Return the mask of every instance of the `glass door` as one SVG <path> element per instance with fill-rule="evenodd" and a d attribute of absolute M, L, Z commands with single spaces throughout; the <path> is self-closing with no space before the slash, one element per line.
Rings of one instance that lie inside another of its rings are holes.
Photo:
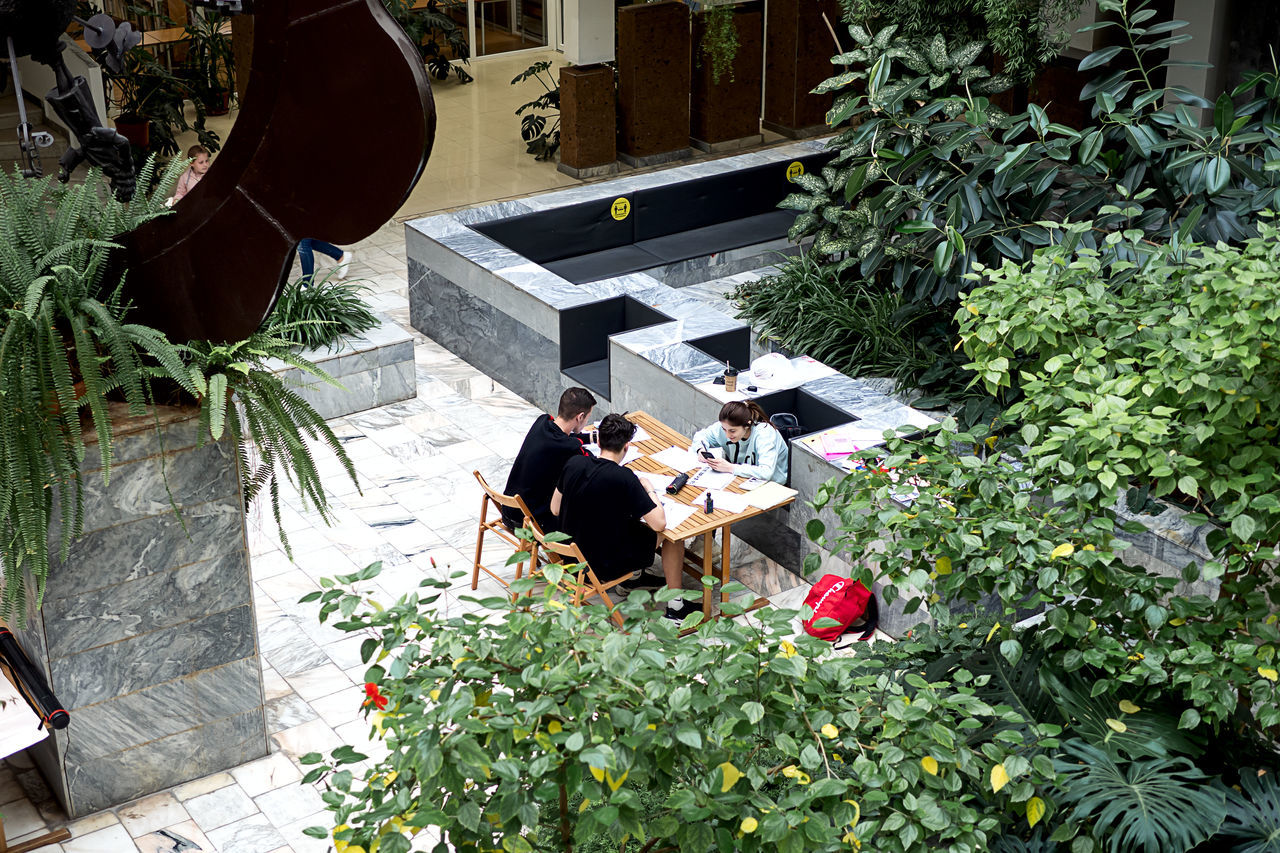
<path fill-rule="evenodd" d="M 468 4 L 473 10 L 472 49 L 474 56 L 486 56 L 513 51 L 545 47 L 547 43 L 548 31 L 547 0 L 468 0 Z"/>

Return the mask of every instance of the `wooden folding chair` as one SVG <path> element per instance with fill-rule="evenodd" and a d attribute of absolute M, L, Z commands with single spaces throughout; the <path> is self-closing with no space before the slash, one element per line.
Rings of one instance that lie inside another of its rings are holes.
<path fill-rule="evenodd" d="M 531 551 L 530 574 L 536 568 L 537 560 L 532 541 L 522 540 L 510 531 L 503 522 L 502 511 L 503 507 L 517 510 L 524 519 L 522 526 L 532 530 L 539 536 L 542 532 L 522 497 L 502 494 L 489 486 L 478 470 L 473 472 L 482 489 L 482 503 L 471 586 L 472 590 L 477 590 L 480 572 L 484 572 L 507 588 L 511 583 L 481 563 L 486 534 L 493 533 L 519 551 Z M 525 561 L 517 562 L 514 580 L 521 580 Z M 488 520 L 488 512 L 491 504 L 496 514 L 492 521 Z"/>
<path fill-rule="evenodd" d="M 536 546 L 559 558 L 559 562 L 577 564 L 573 604 L 580 605 L 588 598 L 599 596 L 609 610 L 611 616 L 620 628 L 624 625 L 624 620 L 609 596 L 607 591 L 621 584 L 629 577 L 630 573 L 606 583 L 601 581 L 590 566 L 577 545 L 571 542 L 548 541 L 540 530 L 535 530 Z"/>

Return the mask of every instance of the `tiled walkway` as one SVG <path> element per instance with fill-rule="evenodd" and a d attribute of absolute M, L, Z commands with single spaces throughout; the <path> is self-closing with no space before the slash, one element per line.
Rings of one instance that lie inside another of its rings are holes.
<path fill-rule="evenodd" d="M 385 565 L 376 587 L 388 602 L 416 587 L 425 574 L 443 577 L 471 566 L 480 498 L 474 469 L 500 487 L 529 424 L 538 412 L 528 403 L 416 332 L 417 399 L 331 421 L 358 470 L 363 493 L 358 493 L 330 458 L 319 461 L 333 499 L 334 523 L 331 528 L 293 502 L 283 509 L 283 523 L 295 550 L 292 561 L 284 554 L 267 511 L 257 506 L 251 516 L 252 570 L 272 754 L 268 757 L 69 824 L 72 840 L 41 849 L 69 853 L 161 853 L 191 849 L 175 845 L 175 836 L 217 853 L 309 853 L 329 850 L 331 845 L 302 835 L 307 825 L 332 825 L 315 788 L 300 785 L 299 756 L 345 743 L 366 744 L 371 727 L 361 719 L 363 671 L 358 652 L 360 642 L 316 621 L 316 605 L 298 605 L 299 597 L 318 588 L 318 578 L 351 572 L 378 559 Z M 355 248 L 352 277 L 368 280 L 374 305 L 408 329 L 403 227 L 391 224 Z M 60 808 L 45 794 L 37 773 L 19 755 L 0 768 L 0 807 L 11 842 L 66 823 Z M 450 610 L 470 607 L 461 597 L 471 594 L 468 577 L 456 580 L 439 605 Z M 776 604 L 798 606 L 807 584 L 773 598 Z M 502 567 L 509 553 L 489 545 L 485 563 Z M 429 849 L 436 842 L 423 832 L 415 849 Z M 478 594 L 497 591 L 489 580 Z"/>

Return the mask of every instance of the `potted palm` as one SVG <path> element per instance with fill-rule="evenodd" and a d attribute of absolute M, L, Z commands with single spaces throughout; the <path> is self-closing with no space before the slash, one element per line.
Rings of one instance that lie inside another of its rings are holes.
<path fill-rule="evenodd" d="M 193 12 L 185 30 L 188 48 L 185 62 L 187 75 L 198 103 L 202 104 L 209 115 L 223 115 L 230 111 L 235 75 L 235 58 L 229 34 L 229 19 L 221 13 L 210 11 L 203 14 Z"/>
<path fill-rule="evenodd" d="M 171 156 L 179 152 L 177 135 L 194 129 L 201 144 L 213 152 L 220 147 L 218 136 L 205 126 L 207 112 L 203 103 L 197 98 L 193 87 L 168 69 L 145 48 L 138 46 L 126 52 L 119 72 L 112 71 L 108 65 L 103 64 L 103 74 L 110 85 L 110 100 L 116 112 L 116 129 L 140 150 Z M 185 105 L 189 99 L 195 104 L 195 122 L 187 120 Z"/>

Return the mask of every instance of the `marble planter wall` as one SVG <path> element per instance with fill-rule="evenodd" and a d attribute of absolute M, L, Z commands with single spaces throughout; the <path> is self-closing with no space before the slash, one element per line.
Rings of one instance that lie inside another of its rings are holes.
<path fill-rule="evenodd" d="M 18 638 L 71 716 L 71 724 L 29 751 L 70 817 L 78 817 L 266 755 L 268 746 L 241 490 L 230 441 L 196 447 L 197 426 L 194 409 L 163 409 L 159 436 L 151 417 L 116 419 L 117 437 L 109 490 L 103 488 L 93 444 L 87 455 L 84 535 L 73 544 L 66 561 L 54 557 L 42 611 L 31 610 Z M 55 520 L 50 542 L 57 542 L 59 527 Z"/>
<path fill-rule="evenodd" d="M 324 419 L 332 419 L 416 397 L 415 365 L 412 336 L 388 318 L 379 316 L 380 324 L 360 335 L 346 338 L 335 347 L 302 352 L 302 356 L 316 364 L 336 379 L 342 387 L 327 384 L 281 362 L 276 362 L 277 372 L 309 402 Z"/>

